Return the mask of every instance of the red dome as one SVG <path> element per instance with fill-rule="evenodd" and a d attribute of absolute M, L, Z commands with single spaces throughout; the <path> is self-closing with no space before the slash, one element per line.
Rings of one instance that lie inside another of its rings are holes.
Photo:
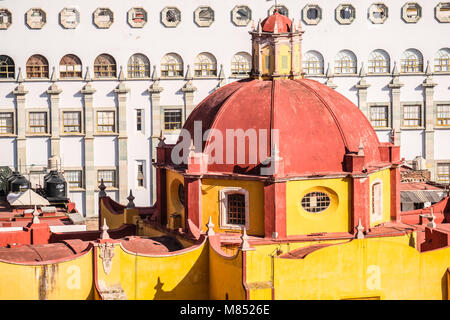
<path fill-rule="evenodd" d="M 194 121 L 201 121 L 203 134 L 207 129 L 217 129 L 223 133 L 224 153 L 226 153 L 225 144 L 226 129 L 267 129 L 279 129 L 279 154 L 284 164 L 284 175 L 289 176 L 342 173 L 343 169 L 344 154 L 357 151 L 361 142 L 364 149 L 366 168 L 381 163 L 379 148 L 380 143 L 374 130 L 364 114 L 349 100 L 334 90 L 316 81 L 310 79 L 265 81 L 261 80 L 246 79 L 226 85 L 209 96 L 192 111 L 184 126 L 194 136 Z M 258 175 L 260 163 L 263 159 L 258 159 L 256 166 L 248 161 L 249 146 L 246 141 L 246 164 L 242 165 L 216 163 L 208 164 L 208 171 Z M 212 142 L 210 133 L 208 140 L 203 143 L 203 150 Z M 236 161 L 236 152 L 233 153 Z M 270 150 L 270 142 L 267 148 Z"/>
<path fill-rule="evenodd" d="M 264 32 L 269 32 L 273 33 L 275 28 L 275 23 L 277 24 L 278 32 L 279 33 L 283 33 L 290 32 L 291 30 L 292 22 L 289 18 L 284 15 L 280 14 L 277 8 L 272 15 L 263 20 L 261 24 L 263 33 Z"/>

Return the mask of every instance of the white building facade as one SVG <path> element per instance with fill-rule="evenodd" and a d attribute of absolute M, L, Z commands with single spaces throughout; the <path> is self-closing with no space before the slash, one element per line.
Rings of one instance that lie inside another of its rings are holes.
<path fill-rule="evenodd" d="M 162 130 L 167 140 L 175 140 L 179 129 L 193 108 L 212 92 L 227 83 L 243 78 L 251 69 L 251 46 L 249 30 L 274 9 L 274 2 L 263 0 L 220 0 L 161 1 L 139 0 L 121 1 L 43 0 L 27 1 L 5 0 L 0 2 L 0 132 L 0 165 L 18 169 L 23 172 L 47 166 L 50 158 L 57 161 L 69 183 L 69 196 L 85 216 L 96 216 L 99 180 L 104 178 L 108 195 L 124 204 L 131 188 L 137 206 L 148 206 L 154 202 L 154 178 L 151 162 Z M 450 2 L 424 0 L 418 1 L 319 0 L 313 1 L 285 0 L 278 2 L 281 12 L 286 14 L 305 30 L 303 42 L 303 66 L 307 76 L 333 87 L 357 105 L 371 122 L 382 142 L 393 140 L 401 146 L 402 156 L 407 160 L 423 157 L 435 180 L 446 183 L 450 182 L 450 36 Z"/>

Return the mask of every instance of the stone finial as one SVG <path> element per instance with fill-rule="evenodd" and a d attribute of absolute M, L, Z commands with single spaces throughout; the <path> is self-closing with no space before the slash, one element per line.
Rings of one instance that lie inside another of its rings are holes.
<path fill-rule="evenodd" d="M 426 74 L 426 79 L 423 81 L 422 86 L 426 88 L 432 88 L 437 85 L 437 84 L 433 82 L 433 74 L 431 70 L 430 61 L 427 61 Z"/>
<path fill-rule="evenodd" d="M 364 227 L 363 227 L 361 222 L 361 218 L 358 219 L 358 224 L 356 228 L 357 232 L 356 237 L 356 239 L 363 239 L 364 237 Z"/>
<path fill-rule="evenodd" d="M 330 63 L 328 63 L 328 65 L 326 75 L 327 79 L 325 83 L 327 86 L 333 89 L 334 89 L 338 86 L 333 82 L 334 75 L 333 71 L 330 65 Z"/>
<path fill-rule="evenodd" d="M 242 226 L 242 234 L 240 238 L 241 238 L 241 243 L 239 249 L 240 247 L 241 251 L 247 251 L 252 249 L 249 244 L 248 240 L 249 238 L 247 234 L 245 226 Z"/>
<path fill-rule="evenodd" d="M 40 222 L 39 217 L 38 219 L 39 214 L 36 204 L 34 207 L 32 222 L 32 224 L 39 224 Z"/>
<path fill-rule="evenodd" d="M 221 63 L 220 67 L 220 71 L 218 77 L 219 81 L 217 86 L 216 89 L 217 89 L 225 85 L 226 83 L 226 79 L 223 66 Z"/>
<path fill-rule="evenodd" d="M 197 87 L 193 86 L 193 79 L 190 66 L 191 65 L 187 65 L 187 69 L 185 77 L 186 83 L 182 89 L 182 91 L 187 92 L 192 92 L 196 91 L 196 88 Z"/>
<path fill-rule="evenodd" d="M 100 198 L 105 197 L 107 196 L 105 191 L 106 187 L 104 184 L 103 178 L 102 177 L 101 182 L 99 186 L 99 190 L 100 190 L 98 195 L 99 197 Z"/>
<path fill-rule="evenodd" d="M 52 82 L 56 82 L 58 79 L 55 67 L 52 68 L 52 73 L 50 81 Z"/>
<path fill-rule="evenodd" d="M 395 76 L 399 76 L 399 74 L 396 61 L 394 61 L 394 67 L 393 65 L 392 75 Z"/>
<path fill-rule="evenodd" d="M 24 81 L 24 79 L 22 75 L 22 71 L 20 67 L 19 66 L 18 73 L 17 82 L 19 83 L 23 83 Z"/>
<path fill-rule="evenodd" d="M 275 34 L 278 33 L 279 28 L 278 30 L 278 24 L 276 19 L 275 21 L 274 32 Z"/>
<path fill-rule="evenodd" d="M 161 129 L 160 131 L 160 136 L 158 137 L 159 143 L 158 142 L 158 147 L 161 147 L 165 145 L 166 136 L 165 138 L 164 133 Z"/>
<path fill-rule="evenodd" d="M 189 149 L 189 156 L 190 158 L 195 157 L 195 147 L 192 139 L 191 142 Z"/>
<path fill-rule="evenodd" d="M 360 71 L 359 75 L 361 78 L 366 77 L 366 72 L 364 68 L 364 64 L 362 62 Z"/>
<path fill-rule="evenodd" d="M 259 33 L 263 32 L 262 31 L 261 18 L 260 20 L 259 18 L 257 32 Z"/>
<path fill-rule="evenodd" d="M 189 64 L 187 66 L 186 76 L 185 74 L 185 80 L 191 80 L 194 78 L 192 77 L 191 68 Z"/>
<path fill-rule="evenodd" d="M 132 193 L 132 191 L 130 188 L 130 192 L 128 197 L 127 198 L 129 202 L 128 203 L 126 207 L 129 208 L 135 208 L 135 205 L 133 201 L 135 198 Z"/>
<path fill-rule="evenodd" d="M 123 66 L 120 66 L 120 70 L 118 80 L 120 81 L 124 81 L 126 80 L 124 74 L 123 70 Z"/>
<path fill-rule="evenodd" d="M 300 19 L 298 23 L 297 31 L 301 32 L 302 30 L 302 24 Z"/>
<path fill-rule="evenodd" d="M 206 226 L 207 226 L 207 236 L 211 236 L 215 235 L 215 233 L 213 229 L 215 225 L 212 222 L 211 216 L 209 216 L 209 220 Z"/>
<path fill-rule="evenodd" d="M 85 82 L 91 82 L 92 80 L 90 73 L 89 66 L 86 67 L 85 80 L 84 78 Z"/>
<path fill-rule="evenodd" d="M 104 218 L 103 224 L 101 228 L 102 232 L 100 238 L 101 239 L 110 239 L 109 234 L 108 232 L 109 228 L 106 223 L 106 218 Z"/>
<path fill-rule="evenodd" d="M 432 76 L 432 73 L 430 65 L 430 61 L 428 59 L 427 63 L 426 70 L 425 72 L 426 76 Z"/>
<path fill-rule="evenodd" d="M 154 81 L 159 81 L 160 78 L 157 70 L 156 65 L 154 65 L 153 68 L 152 77 L 150 78 Z"/>
<path fill-rule="evenodd" d="M 360 156 L 364 156 L 364 147 L 362 141 L 362 139 L 360 139 L 360 142 L 358 148 L 358 155 Z"/>
<path fill-rule="evenodd" d="M 255 31 L 255 27 L 256 29 L 255 25 L 254 20 L 251 20 L 251 31 Z"/>
<path fill-rule="evenodd" d="M 429 223 L 428 222 L 427 227 L 432 228 L 436 228 L 435 218 L 436 218 L 433 211 L 433 208 L 430 208 L 431 211 L 429 217 L 428 215 Z"/>

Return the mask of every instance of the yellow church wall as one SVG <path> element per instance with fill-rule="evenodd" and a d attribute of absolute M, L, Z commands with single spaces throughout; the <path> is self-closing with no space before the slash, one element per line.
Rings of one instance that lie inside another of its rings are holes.
<path fill-rule="evenodd" d="M 382 182 L 383 202 L 382 200 L 383 206 L 383 211 L 382 218 L 378 220 L 373 221 L 373 218 L 371 214 L 370 225 L 372 227 L 381 223 L 390 221 L 391 199 L 390 176 L 390 169 L 384 169 L 386 170 L 379 171 L 372 174 L 369 177 L 370 188 L 371 188 L 373 183 L 379 181 L 377 182 Z M 372 203 L 372 193 L 370 189 L 370 203 Z"/>
<path fill-rule="evenodd" d="M 103 201 L 100 201 L 100 226 L 102 226 L 104 222 L 104 219 L 106 219 L 106 223 L 109 229 L 114 229 L 118 228 L 122 226 L 124 222 L 124 213 L 120 214 L 116 214 L 111 212 L 104 204 Z"/>
<path fill-rule="evenodd" d="M 92 250 L 82 256 L 68 261 L 46 265 L 31 265 L 17 264 L 6 262 L 0 262 L 0 300 L 84 300 L 94 298 Z"/>
<path fill-rule="evenodd" d="M 286 45 L 281 45 L 278 50 L 278 70 L 279 74 L 290 74 L 291 70 L 291 59 L 290 46 Z"/>
<path fill-rule="evenodd" d="M 199 246 L 189 251 L 176 254 L 170 253 L 164 256 L 148 256 L 131 253 L 126 251 L 120 246 L 120 281 L 128 299 L 160 300 L 201 299 L 209 299 L 208 254 L 208 247 L 205 242 Z"/>
<path fill-rule="evenodd" d="M 209 249 L 209 299 L 216 300 L 225 300 L 227 296 L 229 300 L 243 300 L 246 298 L 243 283 L 243 275 L 242 270 L 243 266 L 242 257 L 242 251 L 239 251 L 236 256 L 228 257 L 220 254 L 213 249 L 210 244 Z"/>
<path fill-rule="evenodd" d="M 262 73 L 265 74 L 272 74 L 274 70 L 274 64 L 275 62 L 273 48 L 272 46 L 268 45 L 261 49 Z M 268 66 L 267 61 L 271 61 L 270 62 Z"/>
<path fill-rule="evenodd" d="M 180 184 L 184 184 L 184 179 L 182 175 L 174 171 L 166 170 L 166 188 L 167 210 L 167 218 L 168 224 L 170 229 L 176 229 L 180 227 L 185 229 L 185 212 L 184 207 L 179 200 L 178 193 L 178 188 Z M 174 221 L 171 217 L 172 214 L 181 214 L 180 219 L 177 221 L 182 225 L 175 225 L 171 222 Z"/>
<path fill-rule="evenodd" d="M 274 282 L 276 299 L 356 299 L 360 298 L 381 299 L 440 299 L 445 298 L 445 289 L 442 285 L 442 280 L 450 263 L 450 248 L 447 248 L 421 253 L 409 245 L 411 240 L 409 234 L 401 237 L 356 239 L 347 243 L 326 247 L 313 252 L 302 259 L 291 259 L 275 258 L 274 263 Z"/>
<path fill-rule="evenodd" d="M 210 215 L 214 226 L 214 231 L 216 232 L 234 231 L 229 229 L 220 229 L 219 191 L 226 187 L 238 187 L 247 190 L 249 194 L 249 229 L 246 231 L 251 235 L 264 235 L 264 187 L 263 183 L 259 181 L 241 180 L 208 179 L 207 179 L 202 179 L 202 221 L 203 231 L 207 230 L 206 226 L 208 223 Z M 239 232 L 239 230 L 233 230 Z"/>
<path fill-rule="evenodd" d="M 288 181 L 286 188 L 286 230 L 288 236 L 321 232 L 350 232 L 351 219 L 351 205 L 350 201 L 351 189 L 351 182 L 349 178 L 338 178 L 336 179 L 323 179 L 295 181 Z M 319 191 L 327 193 L 331 199 L 331 204 L 325 211 L 317 213 L 312 213 L 305 211 L 301 205 L 301 200 L 306 194 L 315 191 Z"/>

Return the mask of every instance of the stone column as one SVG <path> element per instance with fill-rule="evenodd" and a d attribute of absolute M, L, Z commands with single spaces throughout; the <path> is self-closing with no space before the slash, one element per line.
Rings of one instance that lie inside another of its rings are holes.
<path fill-rule="evenodd" d="M 352 201 L 351 206 L 352 210 L 351 229 L 349 233 L 356 234 L 358 224 L 360 219 L 362 225 L 366 231 L 370 228 L 370 189 L 369 178 L 364 174 L 359 175 L 354 175 L 352 179 Z"/>
<path fill-rule="evenodd" d="M 436 179 L 435 175 L 434 156 L 434 125 L 435 121 L 434 110 L 434 88 L 437 84 L 433 82 L 432 74 L 429 61 L 428 62 L 426 72 L 426 78 L 422 84 L 425 92 L 424 118 L 425 136 L 425 156 L 427 167 L 431 172 L 431 179 L 434 180 Z"/>
<path fill-rule="evenodd" d="M 369 116 L 367 104 L 367 90 L 370 86 L 370 84 L 366 82 L 365 76 L 366 78 L 366 73 L 364 69 L 363 65 L 361 66 L 360 75 L 361 79 L 355 87 L 357 88 L 358 92 L 358 100 L 359 108 L 364 115 L 369 119 Z"/>
<path fill-rule="evenodd" d="M 98 215 L 98 213 L 94 212 L 95 204 L 95 190 L 97 186 L 97 180 L 94 165 L 94 159 L 93 144 L 95 128 L 94 127 L 94 120 L 95 118 L 93 106 L 93 96 L 96 91 L 92 86 L 89 71 L 87 67 L 85 81 L 87 82 L 81 91 L 83 95 L 84 103 L 85 131 L 84 145 L 85 157 L 84 161 L 85 173 L 85 179 L 86 217 L 94 217 Z"/>
<path fill-rule="evenodd" d="M 50 98 L 50 110 L 51 132 L 51 151 L 50 153 L 51 157 L 56 156 L 59 160 L 60 156 L 60 125 L 59 102 L 59 95 L 63 90 L 59 89 L 56 83 L 56 78 L 54 67 L 53 72 L 52 79 L 53 83 L 47 91 Z"/>
<path fill-rule="evenodd" d="M 118 171 L 119 199 L 120 204 L 126 203 L 128 194 L 128 169 L 127 128 L 127 105 L 126 103 L 129 90 L 125 85 L 125 78 L 123 74 L 123 70 L 121 66 L 119 77 L 120 82 L 118 86 L 114 91 L 117 95 L 118 105 L 118 152 L 119 166 Z"/>
<path fill-rule="evenodd" d="M 25 172 L 27 163 L 26 156 L 26 129 L 27 125 L 25 107 L 25 96 L 28 92 L 24 87 L 23 83 L 23 79 L 20 67 L 19 69 L 17 81 L 19 84 L 13 92 L 15 96 L 16 100 L 16 104 L 17 112 L 16 110 L 17 118 L 17 137 L 16 141 L 17 147 L 17 162 L 16 166 L 21 173 Z"/>
<path fill-rule="evenodd" d="M 397 69 L 396 63 L 395 62 L 392 74 L 392 81 L 388 86 L 391 90 L 391 100 L 392 120 L 391 122 L 393 135 L 395 140 L 393 141 L 394 145 L 399 146 L 401 142 L 401 116 L 400 93 L 400 89 L 403 85 L 399 80 L 399 73 Z"/>
<path fill-rule="evenodd" d="M 189 230 L 189 226 L 188 221 L 189 219 L 202 233 L 204 228 L 202 221 L 202 202 L 201 185 L 202 185 L 200 177 L 196 176 L 184 176 L 185 200 L 185 207 L 184 211 L 185 215 L 185 220 L 184 222 L 186 230 Z"/>
<path fill-rule="evenodd" d="M 163 88 L 159 86 L 159 77 L 157 73 L 156 66 L 154 66 L 153 74 L 152 76 L 153 84 L 149 87 L 148 91 L 150 95 L 151 105 L 150 110 L 151 108 L 151 141 L 150 160 L 155 159 L 156 162 L 156 148 L 159 142 L 158 138 L 160 137 L 161 129 L 161 115 L 160 98 L 160 94 L 163 90 Z M 150 186 L 150 203 L 152 206 L 156 199 L 157 193 L 157 185 L 156 180 L 157 176 L 155 167 L 150 163 L 150 176 L 149 178 L 151 183 Z"/>

